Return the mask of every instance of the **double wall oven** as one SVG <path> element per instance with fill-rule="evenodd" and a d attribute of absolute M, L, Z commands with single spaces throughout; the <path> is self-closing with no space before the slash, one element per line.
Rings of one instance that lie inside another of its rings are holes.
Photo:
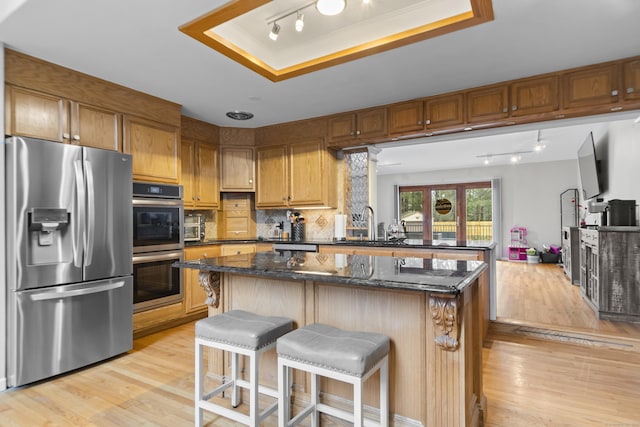
<path fill-rule="evenodd" d="M 183 297 L 182 275 L 179 269 L 171 266 L 174 262 L 181 261 L 184 243 L 182 186 L 137 182 L 133 182 L 133 240 L 134 312 L 137 312 L 182 301 Z"/>

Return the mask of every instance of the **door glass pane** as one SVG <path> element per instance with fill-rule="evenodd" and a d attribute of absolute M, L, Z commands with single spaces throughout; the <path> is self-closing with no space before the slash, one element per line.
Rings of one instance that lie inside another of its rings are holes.
<path fill-rule="evenodd" d="M 431 238 L 435 244 L 444 243 L 451 243 L 455 244 L 457 240 L 457 233 L 456 189 L 432 189 L 431 194 L 432 235 Z"/>
<path fill-rule="evenodd" d="M 424 239 L 423 234 L 423 208 L 424 204 L 422 191 L 400 191 L 400 215 L 401 225 L 404 225 L 404 230 L 407 238 L 412 239 Z"/>
<path fill-rule="evenodd" d="M 492 230 L 492 192 L 491 188 L 469 188 L 465 190 L 466 202 L 466 231 L 467 241 L 472 242 L 489 242 L 493 241 Z"/>

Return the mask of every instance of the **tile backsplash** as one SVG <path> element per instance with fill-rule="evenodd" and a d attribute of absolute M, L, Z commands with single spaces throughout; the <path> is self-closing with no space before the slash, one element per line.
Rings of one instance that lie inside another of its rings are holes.
<path fill-rule="evenodd" d="M 334 221 L 335 215 L 339 213 L 337 209 L 307 209 L 297 211 L 304 217 L 306 226 L 305 235 L 306 240 L 331 240 L 334 235 Z M 286 215 L 287 210 L 256 210 L 256 219 L 257 237 L 268 238 L 272 238 L 277 237 L 275 226 L 280 222 L 285 222 L 285 230 L 287 230 L 286 225 L 287 220 Z"/>

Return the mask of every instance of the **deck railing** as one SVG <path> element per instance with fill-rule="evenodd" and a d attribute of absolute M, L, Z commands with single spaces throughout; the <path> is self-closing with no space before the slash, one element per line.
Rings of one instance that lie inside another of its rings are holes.
<path fill-rule="evenodd" d="M 468 221 L 466 224 L 466 236 L 468 241 L 492 241 L 492 221 Z M 433 230 L 434 238 L 439 239 L 454 239 L 456 235 L 456 223 L 453 221 L 448 221 L 444 222 L 437 222 L 433 223 Z M 423 225 L 419 222 L 407 223 L 405 225 L 405 232 L 409 238 L 422 238 L 423 234 Z"/>

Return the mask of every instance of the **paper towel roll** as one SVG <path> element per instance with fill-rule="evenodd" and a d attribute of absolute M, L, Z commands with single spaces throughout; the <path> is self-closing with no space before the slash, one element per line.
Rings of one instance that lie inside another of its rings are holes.
<path fill-rule="evenodd" d="M 334 238 L 337 240 L 344 240 L 346 237 L 346 215 L 335 215 L 335 220 L 334 218 L 335 223 L 334 232 Z"/>

